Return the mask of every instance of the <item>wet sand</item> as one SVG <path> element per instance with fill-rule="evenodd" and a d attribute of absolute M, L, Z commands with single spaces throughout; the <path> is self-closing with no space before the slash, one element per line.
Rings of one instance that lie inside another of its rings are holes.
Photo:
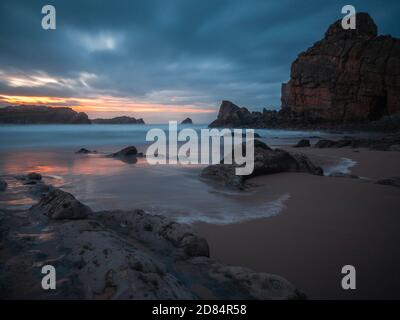
<path fill-rule="evenodd" d="M 373 180 L 311 176 L 307 174 L 286 173 L 254 178 L 253 182 L 280 193 L 289 192 L 290 197 L 281 213 L 273 217 L 222 226 L 200 223 L 195 225 L 197 231 L 209 241 L 212 257 L 224 263 L 249 267 L 256 271 L 274 273 L 286 278 L 300 288 L 310 299 L 400 299 L 400 188 L 374 184 L 373 179 L 400 176 L 400 152 L 391 152 L 345 149 L 322 149 L 304 148 L 295 151 L 307 153 L 316 162 L 321 163 L 331 158 L 350 158 L 358 162 L 350 172 Z M 357 273 L 357 290 L 344 291 L 341 287 L 342 267 L 349 264 L 355 266 Z"/>

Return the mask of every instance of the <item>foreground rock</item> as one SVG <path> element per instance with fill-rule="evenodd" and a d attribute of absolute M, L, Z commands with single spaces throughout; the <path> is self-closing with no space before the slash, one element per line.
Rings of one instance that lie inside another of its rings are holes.
<path fill-rule="evenodd" d="M 228 266 L 209 258 L 209 249 L 207 241 L 195 234 L 189 226 L 180 224 L 161 216 L 146 214 L 143 210 L 125 211 L 105 211 L 87 215 L 87 219 L 54 221 L 50 219 L 40 219 L 41 215 L 52 216 L 59 210 L 63 211 L 63 203 L 74 202 L 74 207 L 83 211 L 79 216 L 85 216 L 88 208 L 80 203 L 71 195 L 59 189 L 50 188 L 50 192 L 24 216 L 24 213 L 2 215 L 2 223 L 0 227 L 4 247 L 10 257 L 0 265 L 0 298 L 51 299 L 223 299 L 299 299 L 305 297 L 294 286 L 281 277 L 264 273 L 257 273 L 247 268 Z M 46 264 L 52 264 L 57 270 L 57 289 L 51 292 L 40 289 L 41 267 Z"/>
<path fill-rule="evenodd" d="M 55 188 L 51 188 L 51 190 L 43 197 L 41 199 L 38 204 L 34 205 L 30 210 L 31 213 L 45 215 L 52 219 L 57 220 L 69 219 L 70 220 L 80 219 L 84 219 L 88 217 L 88 215 L 92 213 L 90 208 L 84 205 L 80 202 L 72 195 L 59 189 Z"/>
<path fill-rule="evenodd" d="M 393 177 L 389 178 L 383 179 L 377 181 L 377 184 L 387 185 L 389 186 L 400 187 L 400 177 Z"/>
<path fill-rule="evenodd" d="M 222 186 L 237 189 L 241 189 L 245 188 L 245 181 L 250 178 L 257 176 L 283 172 L 307 172 L 316 175 L 323 175 L 323 170 L 319 167 L 315 166 L 306 156 L 302 154 L 290 153 L 284 150 L 278 149 L 273 150 L 263 143 L 255 139 L 254 160 L 254 169 L 252 175 L 244 176 L 236 175 L 235 170 L 238 166 L 235 164 L 223 164 L 211 165 L 203 169 L 200 176 L 205 179 L 210 180 Z"/>
<path fill-rule="evenodd" d="M 90 121 L 94 124 L 145 124 L 144 120 L 141 118 L 137 119 L 133 117 L 123 116 L 119 116 L 121 117 L 117 117 L 109 119 L 103 119 L 99 118 L 97 119 L 93 119 Z"/>
<path fill-rule="evenodd" d="M 19 106 L 9 106 L 4 108 L 0 108 L 0 123 L 13 124 L 89 124 L 91 123 L 87 115 L 82 112 L 75 112 L 73 109 L 65 107 L 53 107 L 41 106 L 21 105 Z"/>
<path fill-rule="evenodd" d="M 2 192 L 6 191 L 7 187 L 8 183 L 7 185 L 7 182 L 1 179 L 0 180 L 0 192 Z"/>

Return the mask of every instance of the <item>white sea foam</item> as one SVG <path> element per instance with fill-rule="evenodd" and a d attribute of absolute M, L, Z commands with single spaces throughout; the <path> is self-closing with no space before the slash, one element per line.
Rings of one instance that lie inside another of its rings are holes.
<path fill-rule="evenodd" d="M 357 163 L 357 162 L 349 158 L 343 158 L 345 157 L 341 158 L 340 158 L 338 163 L 335 164 L 324 168 L 324 174 L 327 176 L 333 173 L 334 172 L 338 172 L 346 174 L 351 173 L 351 172 L 350 168 L 354 167 Z"/>
<path fill-rule="evenodd" d="M 201 213 L 194 212 L 183 215 L 176 217 L 176 220 L 181 223 L 192 224 L 197 222 L 201 222 L 220 225 L 224 225 L 243 222 L 256 219 L 272 217 L 278 214 L 286 207 L 285 203 L 291 198 L 289 193 L 283 195 L 272 201 L 268 201 L 261 205 L 256 208 L 252 207 L 253 208 L 247 210 L 243 209 L 240 213 L 236 212 L 234 213 L 226 211 L 227 212 L 221 212 L 214 214 Z"/>

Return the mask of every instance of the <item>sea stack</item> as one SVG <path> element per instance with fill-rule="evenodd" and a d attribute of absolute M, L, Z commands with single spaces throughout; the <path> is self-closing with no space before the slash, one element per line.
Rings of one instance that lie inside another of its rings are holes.
<path fill-rule="evenodd" d="M 183 124 L 193 124 L 193 122 L 191 118 L 187 118 L 185 119 L 180 123 Z"/>
<path fill-rule="evenodd" d="M 356 17 L 357 25 L 356 30 L 344 30 L 341 25 L 341 20 L 336 21 L 327 30 L 323 39 L 317 42 L 310 48 L 300 54 L 291 66 L 290 82 L 282 84 L 281 107 L 279 111 L 265 109 L 261 112 L 251 112 L 247 109 L 236 105 L 229 101 L 222 101 L 217 119 L 211 123 L 209 127 L 276 128 L 311 128 L 344 127 L 355 128 L 360 125 L 386 129 L 390 126 L 394 131 L 400 127 L 400 40 L 388 35 L 378 37 L 378 28 L 368 13 L 358 13 Z"/>
<path fill-rule="evenodd" d="M 400 40 L 387 35 L 378 37 L 378 28 L 368 13 L 357 13 L 356 18 L 357 26 L 356 30 L 343 30 L 340 19 L 328 28 L 323 39 L 315 43 L 312 47 L 301 53 L 293 63 L 289 82 L 282 85 L 282 109 L 292 117 L 302 119 L 306 122 L 317 123 L 343 123 L 362 122 L 378 120 L 385 116 L 392 115 L 400 112 Z"/>

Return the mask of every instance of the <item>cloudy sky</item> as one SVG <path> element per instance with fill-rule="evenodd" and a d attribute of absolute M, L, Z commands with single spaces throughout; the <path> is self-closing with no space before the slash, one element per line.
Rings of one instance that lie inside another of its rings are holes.
<path fill-rule="evenodd" d="M 142 117 L 148 122 L 164 122 L 168 120 L 180 120 L 188 116 L 198 123 L 206 123 L 214 119 L 221 100 L 227 99 L 256 111 L 262 108 L 276 109 L 280 107 L 280 85 L 288 80 L 291 63 L 299 53 L 321 38 L 329 24 L 342 17 L 341 6 L 351 3 L 357 10 L 369 12 L 379 27 L 379 33 L 400 37 L 399 17 L 400 0 L 385 1 L 259 0 L 114 0 L 110 1 L 92 0 L 73 1 L 69 0 L 0 0 L 0 105 L 23 103 L 59 106 L 70 106 L 79 111 L 85 111 L 92 117 L 111 117 L 119 115 Z M 55 5 L 57 24 L 56 30 L 42 30 L 41 25 L 41 8 L 47 4 Z"/>

